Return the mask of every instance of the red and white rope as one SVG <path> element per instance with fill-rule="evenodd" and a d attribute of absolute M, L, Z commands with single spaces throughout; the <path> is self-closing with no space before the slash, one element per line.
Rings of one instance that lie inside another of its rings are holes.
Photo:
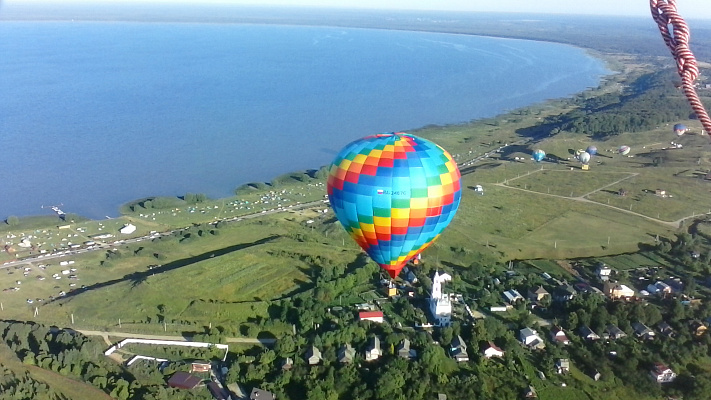
<path fill-rule="evenodd" d="M 653 19 L 657 23 L 663 39 L 676 61 L 678 72 L 681 78 L 684 92 L 692 108 L 701 122 L 707 134 L 711 134 L 711 119 L 705 109 L 694 87 L 694 82 L 699 74 L 697 62 L 689 47 L 690 32 L 687 24 L 677 11 L 676 0 L 650 0 L 650 8 Z M 673 26 L 670 33 L 669 25 Z"/>

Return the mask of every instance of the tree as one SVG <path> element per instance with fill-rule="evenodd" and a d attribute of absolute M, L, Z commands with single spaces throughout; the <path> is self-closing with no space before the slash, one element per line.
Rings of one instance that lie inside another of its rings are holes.
<path fill-rule="evenodd" d="M 13 215 L 14 216 L 10 216 L 6 219 L 6 223 L 11 226 L 15 226 L 19 225 L 19 221 L 20 222 L 18 217 Z"/>

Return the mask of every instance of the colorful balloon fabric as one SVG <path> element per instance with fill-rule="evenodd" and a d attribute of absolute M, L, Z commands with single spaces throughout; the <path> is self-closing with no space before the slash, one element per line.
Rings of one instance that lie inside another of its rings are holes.
<path fill-rule="evenodd" d="M 624 145 L 619 147 L 618 152 L 623 155 L 628 155 L 631 149 L 629 146 L 624 146 Z"/>
<path fill-rule="evenodd" d="M 687 131 L 687 127 L 685 125 L 681 124 L 677 124 L 675 125 L 674 125 L 673 129 L 677 136 L 682 136 Z"/>
<path fill-rule="evenodd" d="M 579 161 L 583 164 L 588 164 L 591 158 L 590 154 L 587 152 L 582 152 L 578 157 Z"/>
<path fill-rule="evenodd" d="M 459 206 L 461 196 L 460 173 L 455 162 L 449 153 L 437 145 L 425 139 L 405 133 L 385 133 L 359 139 L 344 147 L 330 166 L 327 186 L 329 201 L 338 219 L 349 234 L 367 253 L 379 265 L 394 279 L 408 261 L 414 258 L 439 237 L 444 228 L 451 222 Z"/>
<path fill-rule="evenodd" d="M 536 162 L 540 162 L 541 161 L 545 158 L 546 154 L 543 150 L 539 149 L 535 149 L 532 154 L 533 158 Z"/>
<path fill-rule="evenodd" d="M 593 145 L 591 145 L 587 147 L 586 151 L 592 156 L 596 155 L 597 153 L 597 147 Z"/>

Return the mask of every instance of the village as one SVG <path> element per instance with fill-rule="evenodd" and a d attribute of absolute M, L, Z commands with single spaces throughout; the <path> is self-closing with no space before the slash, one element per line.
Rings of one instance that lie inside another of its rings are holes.
<path fill-rule="evenodd" d="M 367 371 L 373 365 L 398 359 L 408 362 L 451 364 L 449 368 L 469 369 L 474 363 L 492 367 L 492 363 L 513 364 L 527 372 L 519 381 L 520 399 L 536 399 L 539 385 L 555 385 L 561 388 L 576 384 L 581 374 L 593 382 L 603 381 L 618 373 L 616 365 L 624 365 L 630 349 L 647 349 L 647 357 L 628 373 L 644 376 L 648 383 L 662 388 L 675 382 L 677 374 L 671 365 L 679 361 L 665 358 L 670 352 L 652 350 L 661 346 L 671 349 L 676 341 L 706 342 L 711 310 L 698 298 L 694 297 L 696 283 L 685 281 L 660 268 L 642 268 L 628 272 L 618 271 L 604 263 L 575 261 L 569 265 L 577 279 L 568 281 L 547 273 L 525 276 L 511 267 L 484 278 L 477 299 L 468 289 L 457 292 L 466 278 L 447 272 L 429 269 L 417 260 L 402 271 L 402 279 L 390 280 L 381 276 L 378 289 L 361 294 L 364 302 L 347 306 L 327 306 L 322 319 L 310 318 L 311 327 L 297 329 L 298 322 L 294 324 L 294 336 L 279 338 L 275 346 L 268 345 L 239 360 L 201 361 L 211 366 L 208 378 L 193 374 L 195 362 L 167 379 L 168 386 L 185 390 L 196 390 L 205 383 L 214 399 L 275 399 L 280 389 L 268 378 L 311 368 L 338 368 L 346 365 Z M 604 355 L 604 360 L 582 357 L 592 351 Z M 447 399 L 447 393 L 439 393 L 438 399 Z M 158 366 L 169 360 L 160 358 Z"/>

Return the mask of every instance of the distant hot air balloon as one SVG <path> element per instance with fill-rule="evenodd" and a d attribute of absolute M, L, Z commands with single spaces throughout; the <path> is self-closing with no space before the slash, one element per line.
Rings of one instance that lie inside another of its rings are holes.
<path fill-rule="evenodd" d="M 535 161 L 538 162 L 542 161 L 545 158 L 546 154 L 543 150 L 539 149 L 537 149 L 532 152 L 532 156 Z"/>
<path fill-rule="evenodd" d="M 408 261 L 415 257 L 436 240 L 455 215 L 461 199 L 460 172 L 450 154 L 439 146 L 425 139 L 405 133 L 385 133 L 359 139 L 345 146 L 336 157 L 330 167 L 327 188 L 330 204 L 343 227 L 374 261 L 395 278 Z"/>
<path fill-rule="evenodd" d="M 631 149 L 629 146 L 623 145 L 618 148 L 618 153 L 622 155 L 628 155 Z"/>
<path fill-rule="evenodd" d="M 677 124 L 673 126 L 674 133 L 678 136 L 682 136 L 687 131 L 687 127 L 685 125 L 681 124 Z"/>
<path fill-rule="evenodd" d="M 591 156 L 595 156 L 597 153 L 597 147 L 593 145 L 589 145 L 586 150 Z"/>
<path fill-rule="evenodd" d="M 591 155 L 587 152 L 583 152 L 578 156 L 578 160 L 583 164 L 588 164 L 591 158 Z"/>

